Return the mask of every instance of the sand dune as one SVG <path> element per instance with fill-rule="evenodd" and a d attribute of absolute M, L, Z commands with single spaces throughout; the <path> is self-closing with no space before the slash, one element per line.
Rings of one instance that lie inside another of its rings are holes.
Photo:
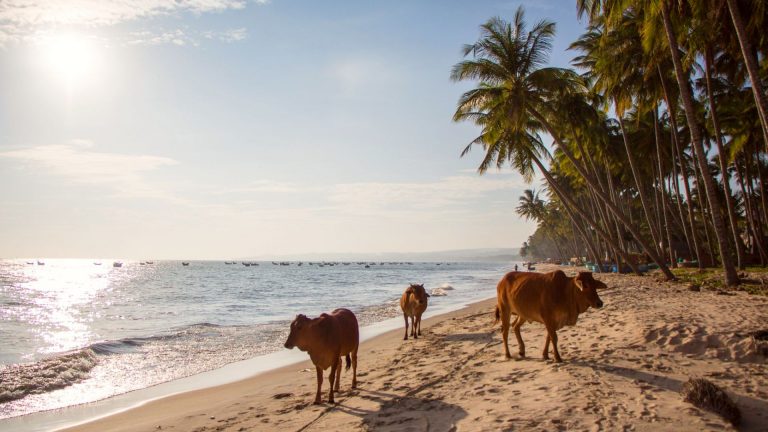
<path fill-rule="evenodd" d="M 658 282 L 652 276 L 598 275 L 610 288 L 600 293 L 606 307 L 583 314 L 576 326 L 559 331 L 562 364 L 540 359 L 545 333 L 542 324 L 526 324 L 522 331 L 529 358 L 505 360 L 498 328 L 492 329 L 494 299 L 424 321 L 424 337 L 402 342 L 400 329 L 364 343 L 360 351 L 359 388 L 350 392 L 351 377 L 344 371 L 337 405 L 311 405 L 315 387 L 314 370 L 308 361 L 229 385 L 162 399 L 130 411 L 73 429 L 83 431 L 126 430 L 227 431 L 272 430 L 478 431 L 489 430 L 733 430 L 731 424 L 716 415 L 701 410 L 682 400 L 680 390 L 689 377 L 704 377 L 726 389 L 742 410 L 744 431 L 768 430 L 768 370 L 765 357 L 748 333 L 768 327 L 768 299 L 739 292 L 732 295 L 689 291 L 683 284 Z M 511 338 L 511 352 L 516 353 L 515 341 Z"/>

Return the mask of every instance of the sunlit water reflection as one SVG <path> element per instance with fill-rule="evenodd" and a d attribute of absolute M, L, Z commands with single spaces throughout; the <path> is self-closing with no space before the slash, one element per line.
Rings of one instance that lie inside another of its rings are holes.
<path fill-rule="evenodd" d="M 464 263 L 438 266 L 434 263 L 372 265 L 369 269 L 357 264 L 330 266 L 273 266 L 270 262 L 251 267 L 213 262 L 193 262 L 188 268 L 175 261 L 149 263 L 127 262 L 121 267 L 113 267 L 111 259 L 94 266 L 93 260 L 45 260 L 45 265 L 23 261 L 0 260 L 0 418 L 98 400 L 103 398 L 201 372 L 280 349 L 287 333 L 287 321 L 298 313 L 313 315 L 341 306 L 355 310 L 363 326 L 399 314 L 397 300 L 407 282 L 424 282 L 428 288 L 448 284 L 456 287 L 445 297 L 432 297 L 431 309 L 447 308 L 494 294 L 497 277 L 509 266 L 496 263 Z"/>

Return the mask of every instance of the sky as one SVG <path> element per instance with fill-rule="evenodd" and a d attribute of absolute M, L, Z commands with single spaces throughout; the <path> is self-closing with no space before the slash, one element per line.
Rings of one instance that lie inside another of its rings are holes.
<path fill-rule="evenodd" d="M 0 6 L 0 258 L 48 257 L 148 259 L 213 259 L 319 253 L 415 252 L 477 248 L 519 247 L 536 228 L 515 214 L 518 198 L 529 185 L 509 167 L 480 176 L 476 172 L 482 153 L 479 147 L 462 159 L 459 152 L 480 132 L 475 126 L 451 122 L 458 97 L 473 85 L 449 80 L 450 68 L 461 59 L 461 47 L 478 39 L 480 25 L 494 15 L 511 20 L 518 5 L 523 3 L 529 24 L 545 17 L 558 23 L 551 64 L 566 67 L 574 55 L 565 49 L 584 29 L 576 17 L 575 0 L 401 0 L 383 1 L 255 0 L 2 0 Z"/>

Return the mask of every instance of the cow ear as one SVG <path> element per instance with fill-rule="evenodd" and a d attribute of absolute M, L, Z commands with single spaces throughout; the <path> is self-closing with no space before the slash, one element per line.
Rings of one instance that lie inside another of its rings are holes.
<path fill-rule="evenodd" d="M 577 277 L 574 281 L 574 283 L 579 290 L 583 292 L 584 290 L 583 282 Z"/>
<path fill-rule="evenodd" d="M 331 320 L 326 314 L 322 314 L 324 315 L 317 319 L 316 324 L 318 327 L 324 330 L 326 329 L 330 329 L 331 325 Z"/>

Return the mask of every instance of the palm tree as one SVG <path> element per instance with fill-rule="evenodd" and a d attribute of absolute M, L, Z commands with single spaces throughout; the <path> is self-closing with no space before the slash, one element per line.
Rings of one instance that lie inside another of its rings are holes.
<path fill-rule="evenodd" d="M 605 95 L 613 102 L 631 171 L 654 245 L 660 245 L 660 236 L 652 221 L 649 202 L 629 141 L 623 117 L 626 110 L 631 106 L 634 97 L 645 85 L 642 68 L 638 67 L 638 56 L 643 54 L 638 34 L 634 33 L 632 23 L 628 21 L 627 25 L 618 26 L 618 31 L 606 33 L 602 24 L 596 23 L 591 25 L 587 32 L 571 45 L 569 49 L 579 49 L 583 54 L 573 60 L 577 66 L 586 70 L 585 76 L 592 80 L 594 90 Z"/>
<path fill-rule="evenodd" d="M 768 151 L 768 105 L 762 85 L 761 78 L 758 71 L 757 56 L 751 45 L 750 39 L 747 33 L 746 26 L 739 6 L 736 0 L 726 0 L 728 8 L 738 40 L 742 56 L 749 75 L 752 90 L 759 116 L 762 128 L 764 144 L 766 151 Z M 753 2 L 752 9 L 756 9 L 752 15 L 763 18 L 767 9 L 763 1 L 757 2 Z"/>
<path fill-rule="evenodd" d="M 714 180 L 709 173 L 703 145 L 703 136 L 697 120 L 693 94 L 690 85 L 689 78 L 684 69 L 681 58 L 680 48 L 671 15 L 672 0 L 653 1 L 649 0 L 577 0 L 577 6 L 580 16 L 588 12 L 592 21 L 602 14 L 606 17 L 608 25 L 618 23 L 630 7 L 637 12 L 645 12 L 643 32 L 645 46 L 653 45 L 659 33 L 658 25 L 661 23 L 674 68 L 675 75 L 691 139 L 691 143 L 698 167 L 701 172 L 720 254 L 721 262 L 725 272 L 725 283 L 730 286 L 737 285 L 739 280 L 729 252 L 729 247 L 724 223 L 721 213 Z M 653 16 L 652 12 L 661 13 Z"/>
<path fill-rule="evenodd" d="M 539 193 L 531 189 L 525 189 L 523 195 L 519 197 L 519 204 L 515 211 L 527 220 L 533 220 L 537 222 L 542 222 L 546 219 L 547 213 L 544 201 L 539 198 Z"/>
<path fill-rule="evenodd" d="M 589 216 L 561 192 L 540 158 L 547 153 L 538 133 L 545 131 L 553 137 L 559 148 L 572 162 L 591 189 L 632 235 L 648 256 L 657 263 L 668 279 L 675 279 L 673 274 L 622 213 L 598 187 L 594 178 L 581 167 L 565 144 L 563 136 L 552 125 L 562 113 L 589 109 L 587 102 L 578 100 L 585 88 L 581 79 L 571 70 L 544 66 L 548 58 L 555 29 L 555 23 L 543 20 L 527 31 L 522 7 L 519 7 L 511 24 L 499 18 L 493 18 L 481 26 L 482 37 L 475 43 L 464 47 L 464 56 L 474 56 L 455 65 L 451 74 L 453 81 L 480 80 L 478 87 L 462 94 L 453 121 L 471 120 L 483 128 L 482 134 L 465 148 L 463 155 L 474 145 L 481 145 L 487 153 L 479 168 L 480 174 L 495 163 L 498 168 L 509 162 L 528 179 L 533 175 L 533 163 L 540 170 L 564 204 L 577 212 L 595 228 L 607 241 L 611 239 Z M 590 119 L 583 119 L 585 125 Z"/>

